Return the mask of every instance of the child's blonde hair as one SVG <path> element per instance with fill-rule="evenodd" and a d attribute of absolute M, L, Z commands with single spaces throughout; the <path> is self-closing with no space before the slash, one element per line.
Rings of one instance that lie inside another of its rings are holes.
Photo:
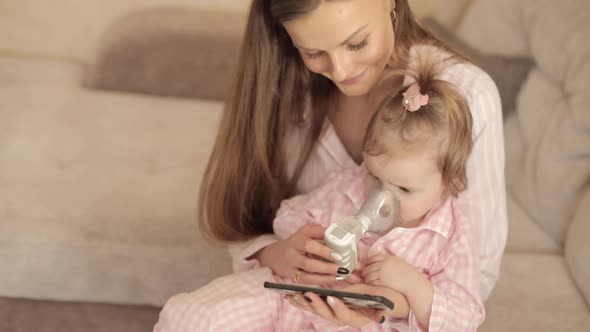
<path fill-rule="evenodd" d="M 451 83 L 440 79 L 440 63 L 428 58 L 423 57 L 416 62 L 415 69 L 403 73 L 414 79 L 418 86 L 422 95 L 428 95 L 429 99 L 427 104 L 416 111 L 407 110 L 403 104 L 405 88 L 398 93 L 387 96 L 382 102 L 369 125 L 363 148 L 364 152 L 373 156 L 387 153 L 393 156 L 414 151 L 428 147 L 435 148 L 437 152 L 437 165 L 442 175 L 443 183 L 448 194 L 456 196 L 467 188 L 466 163 L 472 148 L 472 116 L 465 99 Z"/>

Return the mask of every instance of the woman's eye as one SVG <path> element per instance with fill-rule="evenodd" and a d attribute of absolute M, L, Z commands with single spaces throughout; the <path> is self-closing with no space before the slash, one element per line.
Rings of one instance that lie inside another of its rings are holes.
<path fill-rule="evenodd" d="M 368 40 L 366 39 L 361 42 L 357 44 L 352 45 L 348 45 L 349 50 L 355 51 L 359 50 L 363 48 L 368 44 Z"/>
<path fill-rule="evenodd" d="M 314 59 L 319 58 L 322 54 L 322 52 L 318 52 L 312 53 L 305 52 L 306 57 L 309 59 Z"/>

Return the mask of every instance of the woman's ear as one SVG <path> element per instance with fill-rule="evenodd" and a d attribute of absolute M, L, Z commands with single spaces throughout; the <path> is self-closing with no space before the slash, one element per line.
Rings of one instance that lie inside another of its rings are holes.
<path fill-rule="evenodd" d="M 389 11 L 394 11 L 396 8 L 396 1 L 394 0 L 387 0 L 385 1 L 389 1 Z"/>

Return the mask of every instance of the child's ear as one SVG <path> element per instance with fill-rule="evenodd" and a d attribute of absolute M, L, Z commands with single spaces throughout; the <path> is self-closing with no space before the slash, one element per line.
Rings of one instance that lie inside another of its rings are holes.
<path fill-rule="evenodd" d="M 452 196 L 453 197 L 457 197 L 459 192 L 462 190 L 463 185 L 459 178 L 457 177 L 453 177 L 449 182 L 449 183 L 444 184 L 444 188 L 441 199 L 445 199 Z"/>

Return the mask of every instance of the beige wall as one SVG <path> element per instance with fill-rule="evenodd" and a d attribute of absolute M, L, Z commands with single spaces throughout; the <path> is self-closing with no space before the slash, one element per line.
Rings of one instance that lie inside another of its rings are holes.
<path fill-rule="evenodd" d="M 447 26 L 454 27 L 459 21 L 460 17 L 468 6 L 473 0 L 409 0 L 411 6 L 417 16 L 421 17 L 429 15 L 437 17 L 440 20 Z"/>
<path fill-rule="evenodd" d="M 126 13 L 139 9 L 162 6 L 184 6 L 194 8 L 204 8 L 236 12 L 246 12 L 249 4 L 248 0 L 53 0 L 49 1 L 29 0 L 0 0 L 0 53 L 13 53 L 62 57 L 84 62 L 91 58 L 95 51 L 100 36 L 113 20 Z M 458 15 L 470 0 L 409 0 L 418 15 L 435 15 L 447 24 L 452 26 Z"/>

